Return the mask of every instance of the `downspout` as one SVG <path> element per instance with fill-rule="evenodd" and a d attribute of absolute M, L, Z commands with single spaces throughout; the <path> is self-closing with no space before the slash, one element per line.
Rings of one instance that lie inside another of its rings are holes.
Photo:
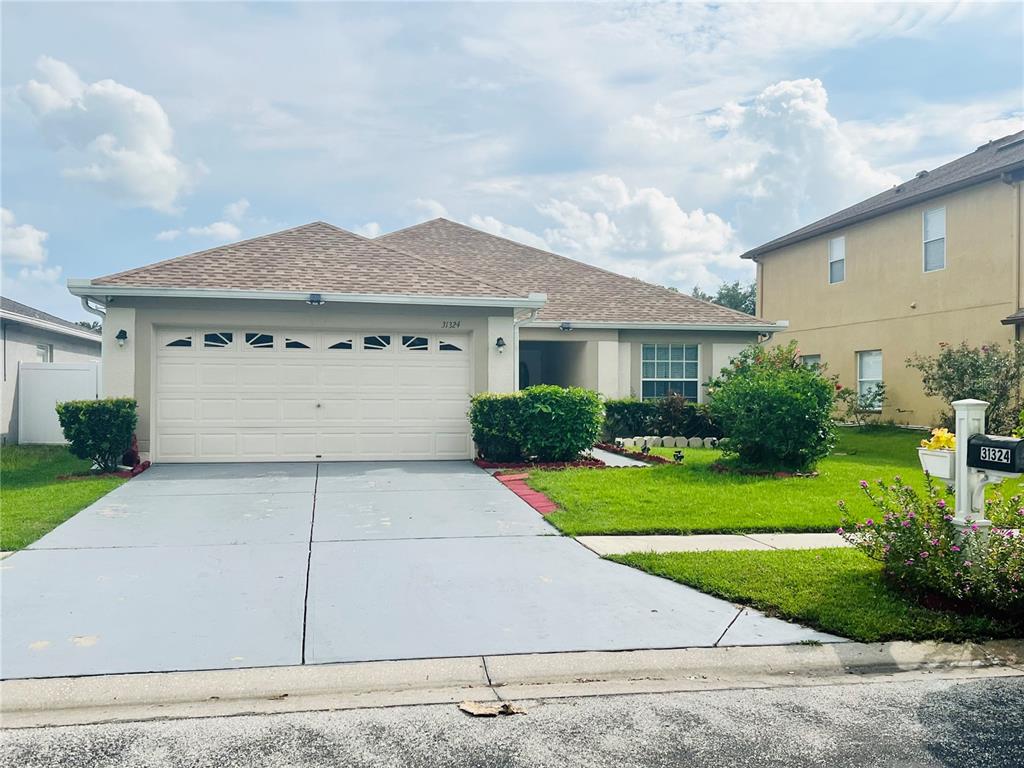
<path fill-rule="evenodd" d="M 88 312 L 97 316 L 101 319 L 101 324 L 105 317 L 105 313 L 100 309 L 90 304 L 89 297 L 83 296 L 81 300 L 82 307 Z"/>
<path fill-rule="evenodd" d="M 513 317 L 513 362 L 515 391 L 520 390 L 520 376 L 519 371 L 520 361 L 519 338 L 519 326 L 524 323 L 534 322 L 540 310 L 538 307 L 530 310 L 528 314 L 519 318 Z"/>

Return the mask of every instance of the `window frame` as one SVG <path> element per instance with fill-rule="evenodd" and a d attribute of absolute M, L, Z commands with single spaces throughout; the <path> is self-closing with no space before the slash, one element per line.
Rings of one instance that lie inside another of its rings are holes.
<path fill-rule="evenodd" d="M 829 238 L 828 242 L 827 279 L 829 285 L 836 285 L 844 283 L 846 279 L 846 251 L 845 234 L 840 236 Z M 838 280 L 832 280 L 832 263 L 842 263 L 842 278 Z M 842 241 L 842 258 L 833 258 L 833 242 Z"/>
<path fill-rule="evenodd" d="M 946 206 L 937 206 L 922 211 L 922 269 L 923 273 L 928 274 L 945 270 L 947 265 L 947 225 Z M 928 269 L 927 262 L 927 244 L 939 241 L 940 239 L 943 243 L 942 258 L 942 266 L 930 269 Z M 942 214 L 942 233 L 941 237 L 933 237 L 928 240 L 927 229 L 928 214 L 939 212 L 940 210 Z"/>
<path fill-rule="evenodd" d="M 42 363 L 52 363 L 54 360 L 54 353 L 53 344 L 49 343 L 38 343 L 35 345 L 37 362 Z M 41 359 L 41 356 L 45 356 L 45 359 Z"/>
<path fill-rule="evenodd" d="M 694 382 L 696 386 L 696 395 L 693 399 L 686 397 L 692 402 L 698 403 L 703 402 L 702 384 L 702 344 L 698 342 L 641 342 L 639 351 L 640 363 L 640 400 L 645 401 L 655 401 L 662 398 L 658 396 L 644 396 L 644 383 L 649 382 Z M 656 368 L 658 363 L 663 362 L 670 365 L 674 362 L 681 363 L 683 367 L 683 375 L 678 377 L 670 375 L 666 377 L 656 376 L 645 376 L 643 369 L 645 362 L 652 363 Z M 657 356 L 657 350 L 659 346 L 668 347 L 668 360 L 661 361 Z M 696 377 L 686 377 L 686 367 L 688 363 L 696 363 Z M 683 347 L 682 357 L 678 360 L 672 360 L 672 347 Z M 646 347 L 653 347 L 655 351 L 655 359 L 645 360 L 644 353 Z M 686 354 L 686 348 L 694 348 L 696 352 L 695 359 L 687 359 Z"/>
<path fill-rule="evenodd" d="M 800 357 L 800 363 L 806 367 L 816 366 L 820 368 L 822 364 L 822 355 L 818 352 L 813 354 L 802 354 Z M 815 358 L 815 360 L 809 362 L 807 358 Z"/>
<path fill-rule="evenodd" d="M 880 384 L 884 383 L 884 358 L 882 349 L 869 349 L 867 350 L 860 350 L 855 353 L 855 364 L 857 392 L 858 400 L 863 396 L 862 384 L 866 382 L 873 384 Z M 862 360 L 864 355 L 872 354 L 877 352 L 879 363 L 879 378 L 862 378 Z M 880 404 L 879 406 L 869 409 L 871 412 L 880 413 L 882 409 Z"/>

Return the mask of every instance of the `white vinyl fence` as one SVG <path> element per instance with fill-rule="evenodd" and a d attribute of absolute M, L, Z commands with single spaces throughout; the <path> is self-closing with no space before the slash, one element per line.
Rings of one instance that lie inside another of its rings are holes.
<path fill-rule="evenodd" d="M 65 442 L 55 410 L 56 403 L 71 400 L 98 398 L 100 365 L 96 362 L 68 363 L 53 363 L 19 362 L 18 383 L 18 442 L 25 444 L 60 444 Z"/>

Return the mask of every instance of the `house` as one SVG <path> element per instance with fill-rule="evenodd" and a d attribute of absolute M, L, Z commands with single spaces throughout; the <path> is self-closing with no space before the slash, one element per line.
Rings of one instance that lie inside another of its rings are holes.
<path fill-rule="evenodd" d="M 99 360 L 101 351 L 101 339 L 99 333 L 4 297 L 0 297 L 0 334 L 2 338 L 3 372 L 2 401 L 2 442 L 18 443 L 19 367 L 19 362 L 46 363 L 76 363 Z"/>
<path fill-rule="evenodd" d="M 318 222 L 91 280 L 69 280 L 69 289 L 105 315 L 102 390 L 108 396 L 133 396 L 139 401 L 139 449 L 155 461 L 234 461 L 378 459 L 462 459 L 471 457 L 472 447 L 466 412 L 473 392 L 510 392 L 522 385 L 545 383 L 591 387 L 608 396 L 660 396 L 671 390 L 701 401 L 704 382 L 742 348 L 779 329 L 778 325 L 438 218 L 373 240 Z"/>
<path fill-rule="evenodd" d="M 972 153 L 930 171 L 921 171 L 911 180 L 742 254 L 757 263 L 758 315 L 787 319 L 788 327 L 773 338 L 780 344 L 795 338 L 806 361 L 825 363 L 842 383 L 865 392 L 880 381 L 886 384 L 887 399 L 880 411 L 882 418 L 908 424 L 931 425 L 944 404 L 924 395 L 919 371 L 906 367 L 909 356 L 937 354 L 940 343 L 1005 344 L 1021 338 L 1024 315 L 1024 257 L 1021 241 L 1024 218 L 1021 184 L 1024 179 L 1024 131 L 985 144 Z"/>

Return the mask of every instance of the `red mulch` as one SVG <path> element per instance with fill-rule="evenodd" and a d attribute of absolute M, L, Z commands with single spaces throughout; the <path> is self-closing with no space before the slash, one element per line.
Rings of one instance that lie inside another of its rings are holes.
<path fill-rule="evenodd" d="M 615 444 L 603 443 L 598 443 L 596 447 L 609 452 L 651 464 L 670 464 L 674 462 L 664 457 L 654 454 L 645 454 L 639 451 L 634 451 L 623 448 Z"/>
<path fill-rule="evenodd" d="M 58 476 L 57 479 L 63 481 L 71 481 L 89 479 L 118 477 L 119 478 L 130 478 L 135 476 L 146 470 L 151 466 L 151 462 L 147 460 L 128 470 L 96 474 L 90 473 L 63 475 Z"/>
<path fill-rule="evenodd" d="M 541 514 L 545 516 L 557 510 L 557 505 L 544 494 L 529 487 L 526 483 L 527 473 L 496 475 L 496 479 Z"/>
<path fill-rule="evenodd" d="M 484 469 L 520 469 L 543 470 L 558 470 L 572 468 L 599 468 L 607 466 L 597 458 L 581 459 L 571 462 L 541 462 L 537 463 L 521 462 L 493 462 L 478 458 L 473 461 L 478 466 Z"/>

